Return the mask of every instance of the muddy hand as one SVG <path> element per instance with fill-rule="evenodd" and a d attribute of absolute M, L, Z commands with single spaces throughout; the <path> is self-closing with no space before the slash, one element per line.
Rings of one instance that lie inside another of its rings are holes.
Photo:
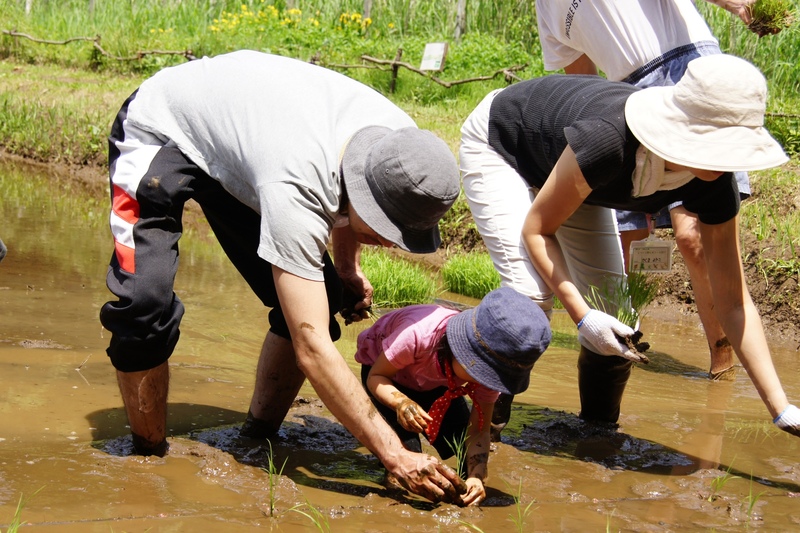
<path fill-rule="evenodd" d="M 785 431 L 795 436 L 800 437 L 800 409 L 793 405 L 790 405 L 784 409 L 779 416 L 774 419 L 776 426 Z"/>
<path fill-rule="evenodd" d="M 443 487 L 445 490 L 445 496 L 442 501 L 450 503 L 463 504 L 462 495 L 467 494 L 469 488 L 463 479 L 457 474 L 459 473 L 443 463 L 439 462 L 436 467 L 438 471 L 448 482 L 448 487 Z"/>
<path fill-rule="evenodd" d="M 406 455 L 396 469 L 392 472 L 400 484 L 409 491 L 433 502 L 456 502 L 460 501 L 459 494 L 466 492 L 467 488 L 456 472 L 430 455 L 406 451 Z"/>
<path fill-rule="evenodd" d="M 425 430 L 432 419 L 417 403 L 410 399 L 406 398 L 396 407 L 397 420 L 405 430 L 420 433 Z"/>
<path fill-rule="evenodd" d="M 477 478 L 471 477 L 466 480 L 467 492 L 461 496 L 462 504 L 460 505 L 468 506 L 477 505 L 484 500 L 486 495 L 485 488 L 481 480 Z"/>
<path fill-rule="evenodd" d="M 345 319 L 345 326 L 370 317 L 372 313 L 371 305 L 365 305 L 364 297 L 358 295 L 346 287 L 343 291 L 342 302 L 343 300 L 342 308 L 340 311 L 341 316 Z"/>

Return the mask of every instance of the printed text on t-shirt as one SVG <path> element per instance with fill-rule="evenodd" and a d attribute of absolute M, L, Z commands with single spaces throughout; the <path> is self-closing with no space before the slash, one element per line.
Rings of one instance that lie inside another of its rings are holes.
<path fill-rule="evenodd" d="M 569 6 L 567 14 L 565 20 L 565 34 L 567 38 L 571 38 L 570 37 L 571 26 L 577 9 L 581 4 L 582 0 L 573 0 Z"/>

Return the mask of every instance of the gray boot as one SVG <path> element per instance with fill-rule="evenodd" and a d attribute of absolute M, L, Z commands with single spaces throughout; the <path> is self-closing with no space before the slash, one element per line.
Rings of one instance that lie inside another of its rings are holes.
<path fill-rule="evenodd" d="M 620 406 L 625 387 L 630 375 L 632 362 L 622 357 L 601 355 L 593 352 L 582 346 L 580 352 L 578 360 L 579 380 L 579 388 L 581 404 L 580 418 L 586 421 L 617 423 L 620 413 Z"/>

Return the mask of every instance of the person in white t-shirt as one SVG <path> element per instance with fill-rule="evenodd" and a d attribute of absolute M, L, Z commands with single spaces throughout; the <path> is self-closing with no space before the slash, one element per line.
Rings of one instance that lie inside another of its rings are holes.
<path fill-rule="evenodd" d="M 598 74 L 598 67 L 610 80 L 627 82 L 640 87 L 672 85 L 682 76 L 689 61 L 699 56 L 721 53 L 717 41 L 692 0 L 638 0 L 579 2 L 560 0 L 536 0 L 537 18 L 546 70 L 564 69 L 567 74 Z M 697 217 L 677 202 L 653 215 L 655 227 L 673 227 L 677 246 L 684 258 L 692 283 L 699 316 L 707 338 L 710 355 L 709 378 L 714 379 L 733 378 L 734 366 L 733 351 L 714 313 L 707 268 L 697 225 Z M 646 214 L 619 210 L 617 214 L 626 268 L 629 264 L 630 242 L 647 238 L 649 231 Z M 749 6 L 754 0 L 732 1 L 719 0 L 712 2 L 739 16 L 747 24 L 751 19 Z M 736 178 L 742 200 L 750 196 L 750 186 L 746 172 L 736 172 Z"/>
<path fill-rule="evenodd" d="M 623 81 L 641 87 L 673 85 L 681 78 L 689 61 L 701 56 L 721 53 L 717 40 L 691 0 L 536 0 L 537 21 L 545 70 L 563 69 L 565 73 L 598 75 L 598 67 L 611 81 Z M 709 376 L 712 380 L 733 379 L 735 370 L 733 349 L 714 313 L 714 305 L 696 216 L 684 208 L 679 200 L 652 215 L 654 227 L 673 227 L 677 245 L 683 256 L 691 279 L 699 316 L 707 338 L 710 356 Z M 629 264 L 630 242 L 647 238 L 649 231 L 648 214 L 617 209 L 617 221 L 626 270 Z M 493 439 L 497 440 L 508 419 L 513 398 L 502 394 L 495 408 Z M 738 16 L 745 23 L 752 21 L 749 5 L 755 0 L 707 0 Z M 750 187 L 747 172 L 734 172 L 741 198 L 750 197 Z"/>
<path fill-rule="evenodd" d="M 389 426 L 375 412 L 362 388 L 333 343 L 341 333 L 335 315 L 341 311 L 347 321 L 362 319 L 371 303 L 372 287 L 359 268 L 360 245 L 396 246 L 411 252 L 434 252 L 440 244 L 438 222 L 460 193 L 456 159 L 446 143 L 428 131 L 418 129 L 410 117 L 378 92 L 341 74 L 297 60 L 251 51 L 240 51 L 164 69 L 146 81 L 122 106 L 108 139 L 112 197 L 111 227 L 115 243 L 106 285 L 119 300 L 105 303 L 100 312 L 101 323 L 113 334 L 107 352 L 116 371 L 137 454 L 166 455 L 168 360 L 177 344 L 184 307 L 172 288 L 178 265 L 182 210 L 189 198 L 198 202 L 228 257 L 270 311 L 269 326 L 258 363 L 255 390 L 241 435 L 263 439 L 276 433 L 306 376 L 328 408 L 409 490 L 435 501 L 457 499 L 458 475 L 433 457 L 407 451 Z M 344 292 L 355 295 L 354 302 L 343 302 Z M 327 254 L 331 242 L 335 263 Z"/>

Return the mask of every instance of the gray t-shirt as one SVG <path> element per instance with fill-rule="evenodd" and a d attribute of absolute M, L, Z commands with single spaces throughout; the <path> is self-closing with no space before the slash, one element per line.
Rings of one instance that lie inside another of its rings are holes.
<path fill-rule="evenodd" d="M 396 129 L 415 126 L 414 121 L 403 111 L 376 91 L 339 73 L 297 60 L 251 51 L 239 51 L 162 70 L 142 84 L 128 110 L 127 120 L 135 126 L 175 142 L 181 151 L 241 202 L 261 214 L 261 238 L 258 254 L 271 264 L 306 279 L 322 280 L 322 259 L 342 196 L 339 161 L 348 139 L 362 127 L 376 125 Z"/>

